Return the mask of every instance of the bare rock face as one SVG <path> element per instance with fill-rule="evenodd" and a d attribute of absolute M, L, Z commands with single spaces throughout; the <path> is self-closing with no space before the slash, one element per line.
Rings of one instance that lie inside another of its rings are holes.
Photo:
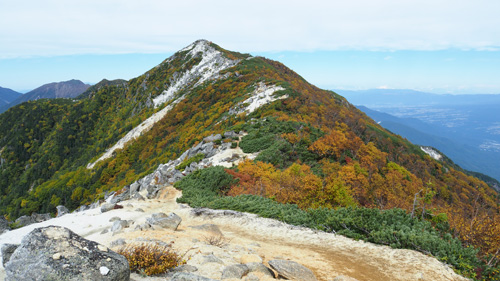
<path fill-rule="evenodd" d="M 0 234 L 6 231 L 10 230 L 9 222 L 2 216 L 0 216 Z"/>
<path fill-rule="evenodd" d="M 130 275 L 129 265 L 126 258 L 93 241 L 87 240 L 76 234 L 67 228 L 55 226 L 49 226 L 35 229 L 23 238 L 22 242 L 15 250 L 9 260 L 5 265 L 6 275 L 6 281 L 23 280 L 23 281 L 40 280 L 63 280 L 67 281 L 92 280 L 100 281 L 121 280 L 129 281 Z"/>
<path fill-rule="evenodd" d="M 272 260 L 268 262 L 271 268 L 275 270 L 278 274 L 286 279 L 301 281 L 315 281 L 317 280 L 314 274 L 311 270 L 296 262 L 287 260 L 281 260 L 275 259 L 277 260 Z"/>

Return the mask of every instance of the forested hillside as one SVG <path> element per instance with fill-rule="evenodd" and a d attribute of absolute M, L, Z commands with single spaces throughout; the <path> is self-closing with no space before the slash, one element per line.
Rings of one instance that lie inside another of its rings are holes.
<path fill-rule="evenodd" d="M 500 251 L 498 194 L 482 181 L 459 171 L 451 161 L 435 161 L 418 147 L 382 128 L 336 93 L 319 89 L 280 63 L 266 59 L 227 51 L 207 41 L 197 41 L 138 78 L 90 88 L 79 100 L 38 100 L 17 106 L 0 115 L 0 212 L 11 219 L 33 212 L 54 212 L 57 205 L 62 204 L 71 209 L 101 198 L 104 191 L 117 190 L 152 172 L 160 164 L 176 158 L 209 135 L 223 133 L 229 130 L 242 131 L 246 134 L 238 143 L 229 138 L 221 142 L 234 142 L 246 153 L 260 152 L 256 159 L 243 161 L 231 169 L 222 170 L 223 186 L 215 185 L 214 196 L 235 196 L 247 194 L 268 198 L 266 202 L 293 204 L 296 211 L 336 209 L 342 207 L 391 210 L 398 217 L 410 216 L 412 220 L 428 222 L 429 229 L 436 229 L 438 236 L 459 238 L 465 247 L 476 247 L 479 251 L 477 260 L 454 257 L 452 264 L 466 276 L 495 279 Z M 102 158 L 103 153 L 140 124 L 146 128 L 106 158 Z M 274 90 L 267 102 L 259 102 L 262 98 L 248 99 L 254 92 Z M 408 247 L 426 252 L 411 244 L 414 233 L 406 235 L 407 243 L 386 243 L 397 247 Z M 361 232 L 370 230 L 354 221 L 351 227 L 359 227 Z M 160 113 L 164 114 L 159 120 L 143 123 Z M 204 192 L 199 196 L 185 202 L 201 202 Z M 198 177 L 215 175 L 198 173 Z"/>

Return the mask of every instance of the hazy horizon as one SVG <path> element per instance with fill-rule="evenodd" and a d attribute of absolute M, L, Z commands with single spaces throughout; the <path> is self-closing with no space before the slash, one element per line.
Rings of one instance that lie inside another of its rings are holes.
<path fill-rule="evenodd" d="M 435 93 L 470 94 L 500 94 L 500 82 L 497 78 L 500 71 L 500 18 L 496 14 L 500 7 L 500 2 L 483 0 L 473 1 L 397 1 L 383 0 L 379 1 L 357 0 L 345 2 L 303 1 L 270 1 L 257 0 L 251 3 L 224 1 L 209 2 L 198 0 L 183 3 L 176 1 L 101 1 L 93 0 L 68 2 L 61 0 L 39 1 L 28 0 L 20 2 L 10 1 L 0 5 L 0 86 L 25 92 L 47 83 L 76 79 L 94 84 L 103 79 L 129 79 L 139 76 L 179 50 L 198 39 L 208 39 L 228 50 L 264 56 L 282 62 L 314 85 L 328 89 L 345 89 L 400 88 Z"/>

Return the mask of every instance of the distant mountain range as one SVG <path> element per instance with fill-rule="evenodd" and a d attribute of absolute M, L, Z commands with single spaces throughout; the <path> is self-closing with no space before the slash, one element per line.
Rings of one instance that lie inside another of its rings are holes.
<path fill-rule="evenodd" d="M 0 107 L 2 107 L 8 105 L 14 101 L 16 99 L 22 95 L 22 94 L 10 89 L 0 87 Z"/>
<path fill-rule="evenodd" d="M 79 80 L 73 80 L 61 82 L 56 82 L 43 85 L 23 95 L 13 91 L 15 93 L 19 94 L 16 98 L 5 104 L 0 104 L 0 113 L 4 112 L 11 107 L 16 105 L 27 101 L 34 100 L 49 98 L 72 98 L 76 97 L 86 91 L 91 85 L 86 84 Z M 16 95 L 11 93 L 10 96 Z"/>
<path fill-rule="evenodd" d="M 408 139 L 412 142 L 417 144 L 435 147 L 447 155 L 455 162 L 465 169 L 484 173 L 500 181 L 500 119 L 498 109 L 500 105 L 500 95 L 441 95 L 409 90 L 394 90 L 375 89 L 359 91 L 337 91 L 385 128 Z"/>

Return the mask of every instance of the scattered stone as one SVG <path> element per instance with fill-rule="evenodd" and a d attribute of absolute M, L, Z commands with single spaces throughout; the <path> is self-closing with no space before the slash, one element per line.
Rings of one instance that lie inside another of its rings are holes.
<path fill-rule="evenodd" d="M 170 280 L 175 281 L 216 281 L 218 280 L 208 278 L 193 274 L 194 273 L 178 272 L 174 274 Z"/>
<path fill-rule="evenodd" d="M 245 277 L 244 281 L 260 281 L 260 278 L 252 273 L 250 273 Z"/>
<path fill-rule="evenodd" d="M 178 266 L 171 270 L 173 272 L 195 272 L 199 269 L 198 268 L 192 265 L 184 264 L 185 265 Z"/>
<path fill-rule="evenodd" d="M 98 244 L 97 247 L 100 251 L 105 252 L 109 251 L 107 250 L 109 249 L 105 246 L 100 244 Z"/>
<path fill-rule="evenodd" d="M 250 272 L 258 272 L 270 277 L 273 278 L 275 277 L 273 272 L 267 267 L 263 264 L 258 262 L 251 262 L 244 265 L 246 265 Z"/>
<path fill-rule="evenodd" d="M 287 279 L 295 280 L 300 281 L 310 281 L 317 280 L 315 276 L 311 270 L 296 262 L 287 260 L 279 260 L 275 259 L 277 260 L 272 260 L 268 262 L 271 268 L 275 270 L 278 274 L 278 275 Z"/>
<path fill-rule="evenodd" d="M 261 247 L 262 246 L 258 243 L 255 242 L 251 243 L 250 242 L 249 246 Z"/>
<path fill-rule="evenodd" d="M 122 238 L 115 240 L 110 243 L 110 247 L 113 248 L 118 246 L 122 246 L 126 244 L 126 241 Z"/>
<path fill-rule="evenodd" d="M 223 261 L 212 254 L 207 255 L 203 256 L 203 260 L 202 264 L 211 263 L 216 263 L 223 264 Z"/>
<path fill-rule="evenodd" d="M 113 234 L 114 234 L 129 226 L 127 221 L 118 219 L 120 220 L 118 220 L 113 222 L 113 224 L 110 230 Z"/>
<path fill-rule="evenodd" d="M 225 267 L 222 273 L 222 278 L 220 279 L 224 279 L 235 278 L 240 279 L 249 272 L 249 270 L 247 266 L 242 264 L 234 264 Z"/>
<path fill-rule="evenodd" d="M 5 267 L 5 265 L 9 260 L 11 256 L 18 247 L 20 245 L 16 244 L 4 244 L 1 249 L 2 257 L 2 263 Z"/>
<path fill-rule="evenodd" d="M 244 264 L 249 263 L 261 263 L 263 262 L 262 258 L 258 255 L 254 254 L 245 254 L 240 257 L 240 263 Z"/>
<path fill-rule="evenodd" d="M 59 205 L 56 207 L 57 211 L 57 216 L 55 217 L 59 217 L 64 215 L 70 213 L 70 212 L 66 207 L 62 205 Z"/>
<path fill-rule="evenodd" d="M 141 208 L 138 208 L 134 211 L 139 212 L 143 212 L 145 211 Z"/>
<path fill-rule="evenodd" d="M 116 216 L 111 218 L 110 218 L 109 222 L 112 222 L 116 221 L 121 220 L 121 218 Z"/>
<path fill-rule="evenodd" d="M 55 226 L 47 226 L 49 227 L 37 228 L 24 237 L 20 246 L 15 250 L 10 259 L 5 265 L 6 277 L 5 281 L 22 280 L 65 280 L 69 281 L 84 280 L 129 280 L 130 272 L 127 260 L 122 256 L 112 251 L 101 251 L 98 243 L 84 239 L 67 228 Z M 105 278 L 101 273 L 100 267 L 107 267 L 109 270 Z M 53 257 L 57 252 L 61 255 L 60 259 L 54 261 Z"/>
<path fill-rule="evenodd" d="M 104 229 L 100 234 L 104 234 L 108 233 L 108 229 Z"/>
<path fill-rule="evenodd" d="M 175 231 L 178 227 L 182 220 L 178 215 L 174 213 L 170 213 L 168 216 L 164 213 L 154 213 L 151 218 L 147 218 L 147 222 L 151 225 L 157 225 L 163 228 L 170 229 Z"/>
<path fill-rule="evenodd" d="M 61 258 L 61 254 L 59 253 L 55 253 L 52 257 L 53 260 L 59 260 Z"/>
<path fill-rule="evenodd" d="M 204 225 L 193 226 L 189 226 L 192 228 L 206 231 L 211 233 L 212 234 L 221 236 L 223 235 L 218 226 L 214 224 L 202 224 Z"/>
<path fill-rule="evenodd" d="M 104 203 L 101 207 L 101 213 L 107 212 L 114 209 L 116 204 L 110 203 Z"/>
<path fill-rule="evenodd" d="M 146 199 L 141 195 L 142 194 L 136 193 L 130 198 L 135 199 L 139 201 L 143 201 Z"/>

